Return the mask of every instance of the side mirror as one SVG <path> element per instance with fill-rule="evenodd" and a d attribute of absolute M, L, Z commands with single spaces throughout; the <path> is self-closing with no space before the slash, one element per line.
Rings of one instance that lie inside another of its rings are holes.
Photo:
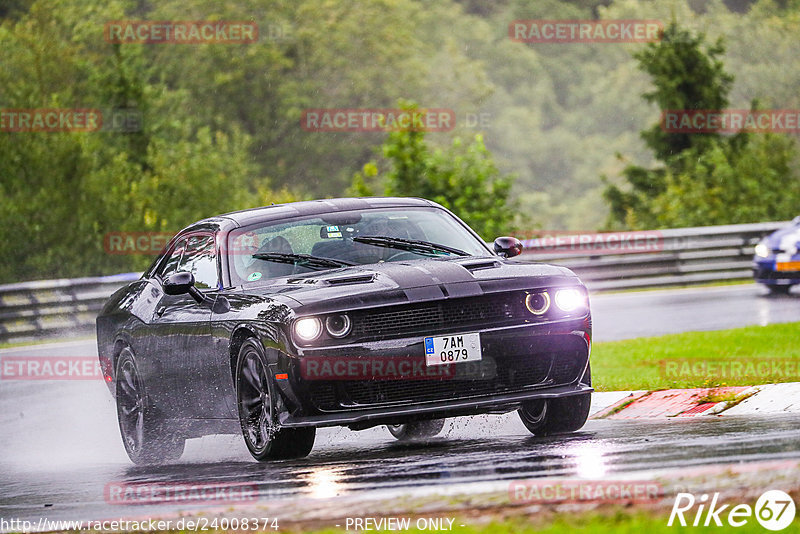
<path fill-rule="evenodd" d="M 516 237 L 498 237 L 494 242 L 494 250 L 496 254 L 502 257 L 509 258 L 519 255 L 523 249 L 522 243 Z"/>
<path fill-rule="evenodd" d="M 168 275 L 164 280 L 162 285 L 165 293 L 169 295 L 175 295 L 190 294 L 195 301 L 199 303 L 203 302 L 204 298 L 203 294 L 194 286 L 195 280 L 192 273 L 183 271 L 179 271 Z"/>

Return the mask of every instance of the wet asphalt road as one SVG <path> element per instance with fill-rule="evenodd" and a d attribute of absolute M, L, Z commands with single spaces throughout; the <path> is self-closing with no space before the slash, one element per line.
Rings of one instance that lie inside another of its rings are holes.
<path fill-rule="evenodd" d="M 777 296 L 769 295 L 766 289 L 756 284 L 739 284 L 726 286 L 632 292 L 597 295 L 591 298 L 595 341 L 608 341 L 693 331 L 708 331 L 747 326 L 800 321 L 800 291 L 796 288 L 789 295 Z"/>
<path fill-rule="evenodd" d="M 341 429 L 321 429 L 311 455 L 307 459 L 259 464 L 251 460 L 240 437 L 213 436 L 189 441 L 181 463 L 158 468 L 133 467 L 126 458 L 118 433 L 114 405 L 103 383 L 95 380 L 38 382 L 0 380 L 0 517 L 36 520 L 40 518 L 73 520 L 166 515 L 198 507 L 184 505 L 120 505 L 105 497 L 108 484 L 151 482 L 253 484 L 260 503 L 292 496 L 324 498 L 368 492 L 390 495 L 421 489 L 473 483 L 496 486 L 513 479 L 556 476 L 594 479 L 609 476 L 641 475 L 651 470 L 783 459 L 800 459 L 800 422 L 796 416 L 745 419 L 736 417 L 680 419 L 661 421 L 590 421 L 580 432 L 564 437 L 532 438 L 514 414 L 452 419 L 441 436 L 427 443 L 398 444 L 383 427 L 357 432 Z M 693 330 L 703 330 L 786 321 L 800 321 L 800 297 L 765 298 L 762 288 L 747 285 L 712 288 L 603 295 L 593 298 L 596 341 Z M 91 340 L 2 350 L 0 355 L 83 356 L 97 353 Z"/>

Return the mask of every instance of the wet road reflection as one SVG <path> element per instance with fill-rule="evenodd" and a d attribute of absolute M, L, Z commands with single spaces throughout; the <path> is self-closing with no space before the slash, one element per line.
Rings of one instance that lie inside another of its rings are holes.
<path fill-rule="evenodd" d="M 322 430 L 313 452 L 307 459 L 260 464 L 250 460 L 239 438 L 215 436 L 189 442 L 185 459 L 177 464 L 151 468 L 130 466 L 126 462 L 54 468 L 32 465 L 4 464 L 0 511 L 5 516 L 79 519 L 167 514 L 176 510 L 198 509 L 201 505 L 173 504 L 122 505 L 105 499 L 108 483 L 166 483 L 238 485 L 246 484 L 256 489 L 258 502 L 301 496 L 323 500 L 363 492 L 397 495 L 424 488 L 474 484 L 497 484 L 512 480 L 542 477 L 601 479 L 671 468 L 689 468 L 714 464 L 800 458 L 800 422 L 796 416 L 764 417 L 756 419 L 706 417 L 688 420 L 642 421 L 590 421 L 583 430 L 572 435 L 542 438 L 529 436 L 514 414 L 455 419 L 441 436 L 427 442 L 397 443 L 383 427 L 356 433 L 341 429 Z"/>

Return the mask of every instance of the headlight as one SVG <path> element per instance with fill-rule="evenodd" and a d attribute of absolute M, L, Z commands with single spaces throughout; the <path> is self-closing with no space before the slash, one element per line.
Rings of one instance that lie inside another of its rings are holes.
<path fill-rule="evenodd" d="M 583 293 L 576 289 L 561 289 L 555 292 L 555 302 L 558 308 L 566 312 L 574 311 L 579 308 L 583 308 L 587 307 L 586 299 Z"/>
<path fill-rule="evenodd" d="M 769 257 L 770 251 L 766 244 L 762 243 L 760 243 L 755 246 L 755 252 L 756 256 L 762 257 L 765 258 Z"/>
<path fill-rule="evenodd" d="M 527 294 L 525 301 L 526 306 L 531 313 L 535 315 L 543 315 L 550 308 L 551 302 L 550 295 L 546 291 Z"/>
<path fill-rule="evenodd" d="M 322 323 L 320 319 L 316 317 L 305 317 L 297 320 L 294 324 L 294 332 L 299 339 L 303 341 L 312 341 L 319 337 L 322 331 Z"/>
<path fill-rule="evenodd" d="M 351 330 L 351 321 L 348 315 L 344 314 L 338 314 L 334 315 L 331 315 L 326 318 L 325 324 L 328 334 L 335 338 L 341 338 L 347 336 Z"/>

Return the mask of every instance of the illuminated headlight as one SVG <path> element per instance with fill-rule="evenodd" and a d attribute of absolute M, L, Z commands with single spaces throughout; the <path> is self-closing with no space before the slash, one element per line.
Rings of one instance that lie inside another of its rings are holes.
<path fill-rule="evenodd" d="M 318 338 L 322 332 L 322 323 L 320 319 L 316 317 L 305 317 L 297 320 L 294 324 L 294 333 L 301 341 L 312 341 Z"/>
<path fill-rule="evenodd" d="M 566 312 L 573 311 L 580 308 L 586 308 L 587 306 L 586 298 L 582 292 L 576 289 L 561 289 L 555 292 L 555 302 L 557 307 Z"/>
<path fill-rule="evenodd" d="M 551 302 L 550 296 L 548 292 L 544 291 L 529 294 L 526 296 L 525 303 L 528 310 L 535 315 L 543 315 L 550 308 Z"/>
<path fill-rule="evenodd" d="M 766 244 L 762 243 L 760 243 L 755 246 L 755 252 L 756 256 L 762 257 L 765 258 L 769 257 L 770 251 Z"/>
<path fill-rule="evenodd" d="M 331 315 L 327 317 L 325 323 L 326 329 L 329 335 L 335 338 L 341 338 L 347 336 L 351 330 L 351 321 L 348 315 L 344 314 L 337 314 L 335 315 Z"/>

